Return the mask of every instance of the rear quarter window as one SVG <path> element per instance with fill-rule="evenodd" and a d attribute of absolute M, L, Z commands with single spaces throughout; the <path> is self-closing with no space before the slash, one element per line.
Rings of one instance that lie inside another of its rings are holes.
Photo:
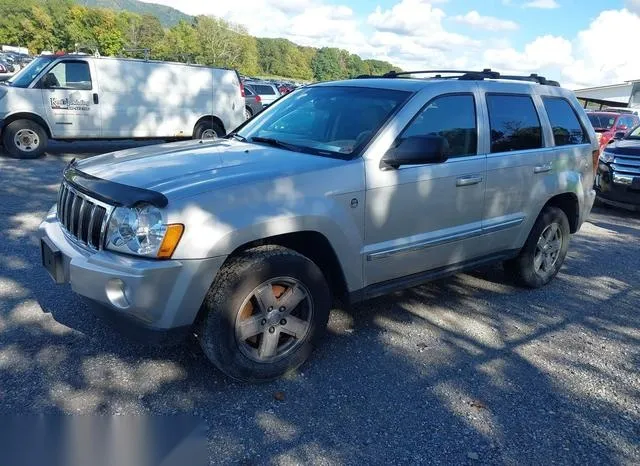
<path fill-rule="evenodd" d="M 543 97 L 543 102 L 552 128 L 555 146 L 583 144 L 590 142 L 587 135 L 577 116 L 575 111 L 569 102 L 565 98 L 549 97 Z"/>

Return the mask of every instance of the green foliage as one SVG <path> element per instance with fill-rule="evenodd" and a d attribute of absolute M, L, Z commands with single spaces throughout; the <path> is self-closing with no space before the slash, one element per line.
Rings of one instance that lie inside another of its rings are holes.
<path fill-rule="evenodd" d="M 376 60 L 365 60 L 342 49 L 303 47 L 285 39 L 257 38 L 251 36 L 244 27 L 232 24 L 220 18 L 205 16 L 192 17 L 181 14 L 171 16 L 171 21 L 161 14 L 166 8 L 133 0 L 75 0 L 27 0 L 0 0 L 0 44 L 27 46 L 32 53 L 39 53 L 44 50 L 56 51 L 97 50 L 104 55 L 139 57 L 186 62 L 238 69 L 240 73 L 251 76 L 268 75 L 303 80 L 337 80 L 364 74 L 382 74 L 396 68 L 387 62 Z"/>

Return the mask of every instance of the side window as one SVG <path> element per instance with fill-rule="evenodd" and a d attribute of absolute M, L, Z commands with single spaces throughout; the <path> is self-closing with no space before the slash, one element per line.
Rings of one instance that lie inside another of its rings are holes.
<path fill-rule="evenodd" d="M 447 139 L 449 147 L 448 157 L 456 157 L 477 154 L 477 125 L 474 95 L 468 94 L 461 95 L 448 95 L 435 98 L 428 103 L 402 133 L 401 138 L 416 136 L 437 135 Z"/>
<path fill-rule="evenodd" d="M 570 103 L 566 100 L 562 98 L 550 97 L 543 97 L 543 102 L 553 131 L 555 146 L 570 145 L 588 143 L 589 139 L 580 123 L 576 114 Z"/>
<path fill-rule="evenodd" d="M 250 87 L 246 86 L 244 87 L 245 91 L 245 96 L 253 96 L 254 94 L 253 90 Z"/>
<path fill-rule="evenodd" d="M 59 63 L 42 78 L 41 87 L 47 89 L 89 90 L 93 89 L 90 71 L 88 63 L 83 61 L 67 61 Z"/>
<path fill-rule="evenodd" d="M 491 153 L 495 153 L 540 148 L 542 147 L 542 133 L 541 126 L 535 106 L 530 96 L 499 94 L 487 94 L 486 98 L 489 114 L 491 138 Z"/>

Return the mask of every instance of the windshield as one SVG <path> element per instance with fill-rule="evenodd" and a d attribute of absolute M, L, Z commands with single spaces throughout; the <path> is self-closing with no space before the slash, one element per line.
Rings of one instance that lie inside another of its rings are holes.
<path fill-rule="evenodd" d="M 8 80 L 9 84 L 14 87 L 27 88 L 31 83 L 49 63 L 50 63 L 56 58 L 53 56 L 42 56 L 36 58 L 32 61 L 24 68 Z"/>
<path fill-rule="evenodd" d="M 604 129 L 608 130 L 613 127 L 616 119 L 615 117 L 607 114 L 597 114 L 591 113 L 587 115 L 594 129 Z"/>
<path fill-rule="evenodd" d="M 284 97 L 281 101 L 257 116 L 237 132 L 237 136 L 250 142 L 279 144 L 279 147 L 322 155 L 324 154 L 348 157 L 366 145 L 389 118 L 408 98 L 412 93 L 403 91 L 357 87 L 331 86 L 319 86 L 300 89 Z"/>
<path fill-rule="evenodd" d="M 631 130 L 629 134 L 627 135 L 626 139 L 640 139 L 640 126 L 636 126 L 635 128 Z"/>

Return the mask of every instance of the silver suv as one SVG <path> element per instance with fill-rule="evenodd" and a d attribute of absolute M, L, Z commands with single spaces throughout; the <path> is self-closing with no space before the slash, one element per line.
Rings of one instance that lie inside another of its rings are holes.
<path fill-rule="evenodd" d="M 593 128 L 572 93 L 541 77 L 504 77 L 487 70 L 420 79 L 399 75 L 323 83 L 300 89 L 286 96 L 222 140 L 186 142 L 134 149 L 71 163 L 65 171 L 58 201 L 40 227 L 43 263 L 57 283 L 66 283 L 127 330 L 135 329 L 147 338 L 196 333 L 206 356 L 231 378 L 254 381 L 273 379 L 303 364 L 324 332 L 333 302 L 353 303 L 491 262 L 502 261 L 508 276 L 533 289 L 545 285 L 560 271 L 571 238 L 588 216 L 594 200 L 593 158 L 599 149 Z"/>

